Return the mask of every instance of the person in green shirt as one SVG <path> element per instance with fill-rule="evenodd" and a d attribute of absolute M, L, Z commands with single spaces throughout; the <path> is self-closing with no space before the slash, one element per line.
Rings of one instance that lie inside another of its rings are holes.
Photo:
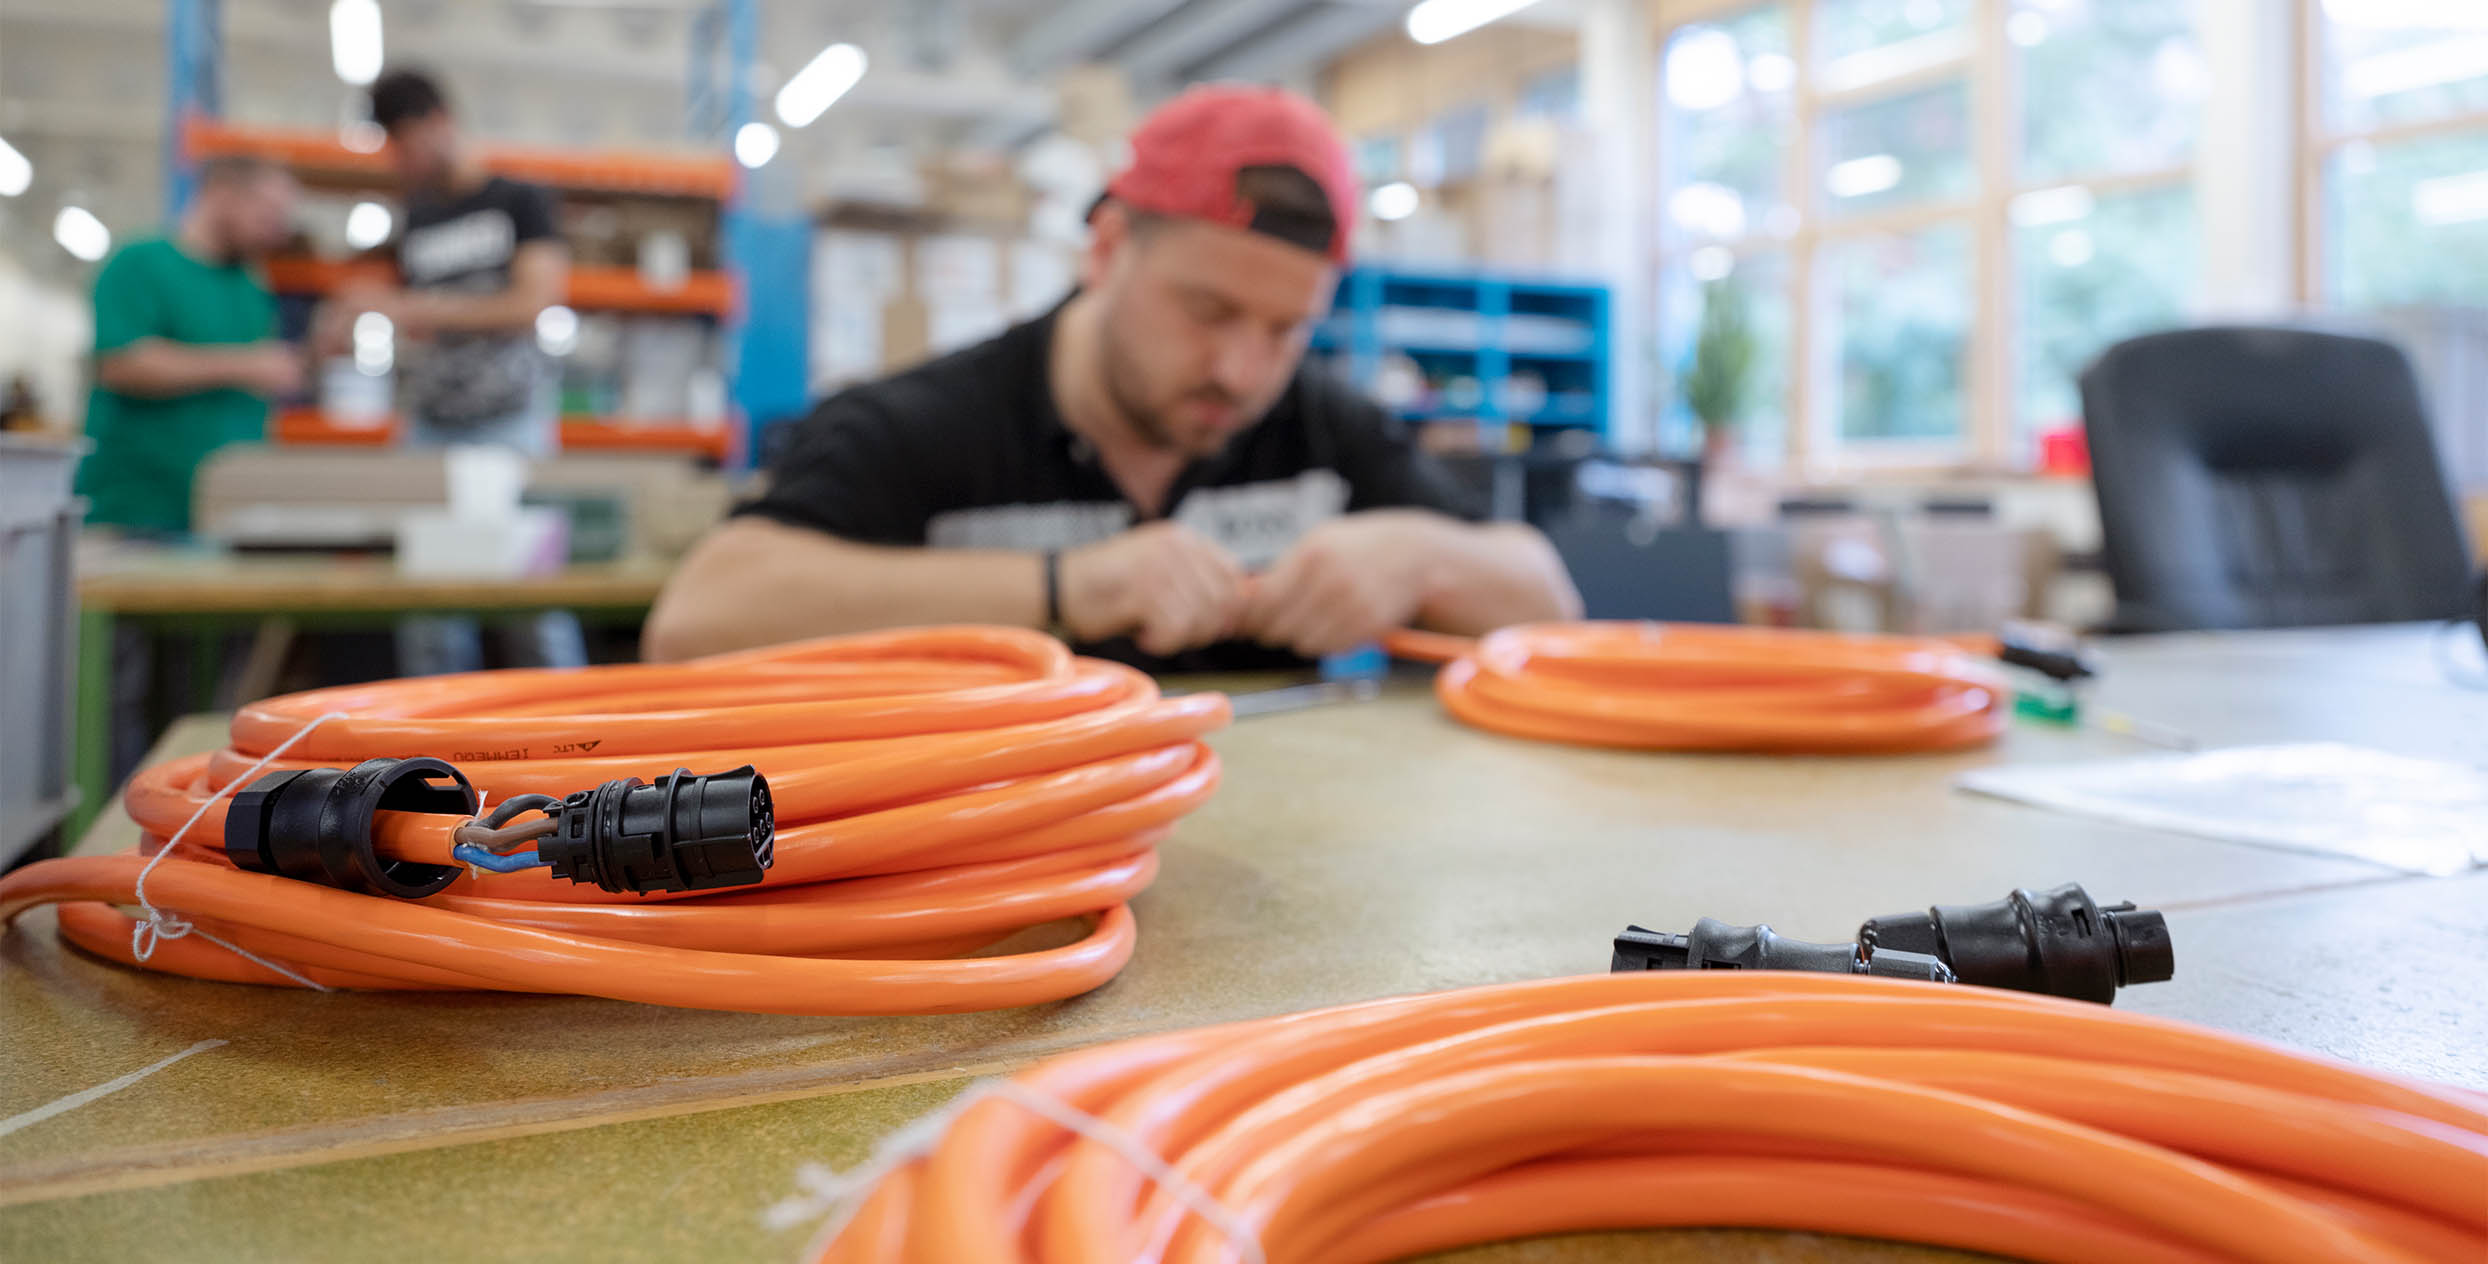
<path fill-rule="evenodd" d="M 181 533 L 190 527 L 192 486 L 196 470 L 209 454 L 223 445 L 262 439 L 270 400 L 302 389 L 306 364 L 300 351 L 276 338 L 275 300 L 255 273 L 255 261 L 291 237 L 296 185 L 284 169 L 256 159 L 231 158 L 203 163 L 196 197 L 169 237 L 135 240 L 109 258 L 93 284 L 95 379 L 85 421 L 92 448 L 79 469 L 78 490 L 89 501 L 88 522 L 142 532 Z"/>

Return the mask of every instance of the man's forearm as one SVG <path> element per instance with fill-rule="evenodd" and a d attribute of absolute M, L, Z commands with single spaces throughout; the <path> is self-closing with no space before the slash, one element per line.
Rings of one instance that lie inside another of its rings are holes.
<path fill-rule="evenodd" d="M 1037 627 L 1046 619 L 1042 564 L 1033 552 L 942 550 L 862 545 L 764 519 L 743 516 L 718 527 L 685 558 L 654 606 L 643 635 L 643 653 L 652 660 L 672 660 L 817 636 L 903 626 L 951 623 L 993 623 Z"/>
<path fill-rule="evenodd" d="M 104 388 L 124 395 L 163 398 L 231 387 L 248 387 L 253 383 L 252 367 L 264 353 L 257 344 L 211 345 L 186 344 L 150 337 L 99 358 L 96 378 Z"/>
<path fill-rule="evenodd" d="M 532 331 L 541 312 L 554 302 L 539 295 L 515 290 L 507 290 L 486 294 L 467 294 L 427 291 L 410 293 L 406 300 L 408 321 L 424 332 L 489 332 Z"/>
<path fill-rule="evenodd" d="M 1582 608 L 1580 596 L 1555 548 L 1535 528 L 1519 523 L 1473 524 L 1438 518 L 1432 576 L 1416 622 L 1426 629 L 1462 635 L 1476 635 L 1511 624 L 1580 618 Z"/>

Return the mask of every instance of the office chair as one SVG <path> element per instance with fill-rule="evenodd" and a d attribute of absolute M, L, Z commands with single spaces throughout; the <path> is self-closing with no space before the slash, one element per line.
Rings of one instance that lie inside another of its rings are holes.
<path fill-rule="evenodd" d="M 2206 328 L 2148 335 L 2112 346 L 2083 374 L 2080 383 L 2107 567 L 2118 598 L 2118 631 L 2304 626 L 2458 618 L 2468 613 L 2470 583 L 2461 531 L 2411 369 L 2401 352 L 2383 341 L 2317 332 L 2261 328 Z"/>

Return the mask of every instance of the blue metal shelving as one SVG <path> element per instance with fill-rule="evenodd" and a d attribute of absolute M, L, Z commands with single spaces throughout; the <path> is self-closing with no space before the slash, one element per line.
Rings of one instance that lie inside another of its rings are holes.
<path fill-rule="evenodd" d="M 1385 356 L 1404 356 L 1414 361 L 1430 383 L 1458 384 L 1397 409 L 1408 420 L 1461 420 L 1495 428 L 1517 422 L 1540 428 L 1588 429 L 1604 438 L 1614 432 L 1610 293 L 1603 285 L 1479 273 L 1360 265 L 1343 276 L 1332 312 L 1310 339 L 1313 352 L 1332 360 L 1348 380 L 1366 390 L 1375 388 Z M 1515 371 L 1535 374 L 1544 387 L 1542 403 L 1517 416 L 1509 405 Z"/>

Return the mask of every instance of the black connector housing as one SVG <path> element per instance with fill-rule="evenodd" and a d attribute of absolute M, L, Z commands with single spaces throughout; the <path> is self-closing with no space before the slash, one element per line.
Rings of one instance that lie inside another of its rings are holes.
<path fill-rule="evenodd" d="M 441 891 L 464 872 L 459 867 L 424 864 L 378 856 L 372 836 L 373 817 L 381 810 L 473 816 L 479 798 L 460 770 L 437 758 L 369 759 L 349 769 L 304 769 L 268 774 L 234 796 L 225 816 L 222 848 L 238 867 L 356 891 L 415 900 Z"/>
<path fill-rule="evenodd" d="M 1998 659 L 2006 664 L 2032 669 L 2062 684 L 2095 677 L 2097 670 L 2092 657 L 2076 642 L 2047 637 L 2029 628 L 2008 626 L 1998 634 Z"/>
<path fill-rule="evenodd" d="M 2140 910 L 2130 902 L 2101 907 L 2076 883 L 2044 891 L 2018 889 L 2002 900 L 1970 906 L 1936 906 L 1924 912 L 1872 918 L 1861 927 L 1858 944 L 1870 953 L 1893 949 L 1934 955 L 1947 962 L 1965 983 L 2112 1003 L 2119 986 L 2168 980 L 2174 975 L 2173 950 L 2163 915 L 2154 910 Z"/>
<path fill-rule="evenodd" d="M 1611 971 L 1682 969 L 1774 969 L 1863 974 L 1990 986 L 2110 1004 L 2121 986 L 2168 980 L 2174 974 L 2173 951 L 2163 915 L 2128 903 L 2100 906 L 2076 883 L 2045 891 L 2018 889 L 2005 899 L 1981 905 L 1934 907 L 1923 913 L 1887 915 L 1864 923 L 1854 944 L 1821 944 L 1783 938 L 1766 925 L 1736 926 L 1703 917 L 1689 934 L 1677 935 L 1631 926 L 1615 939 Z"/>
<path fill-rule="evenodd" d="M 772 800 L 764 777 L 750 764 L 728 772 L 699 776 L 679 768 L 652 787 L 636 778 L 618 779 L 569 796 L 545 812 L 556 820 L 556 830 L 536 843 L 537 854 L 557 876 L 617 893 L 703 890 L 760 883 L 773 862 L 774 821 Z"/>

